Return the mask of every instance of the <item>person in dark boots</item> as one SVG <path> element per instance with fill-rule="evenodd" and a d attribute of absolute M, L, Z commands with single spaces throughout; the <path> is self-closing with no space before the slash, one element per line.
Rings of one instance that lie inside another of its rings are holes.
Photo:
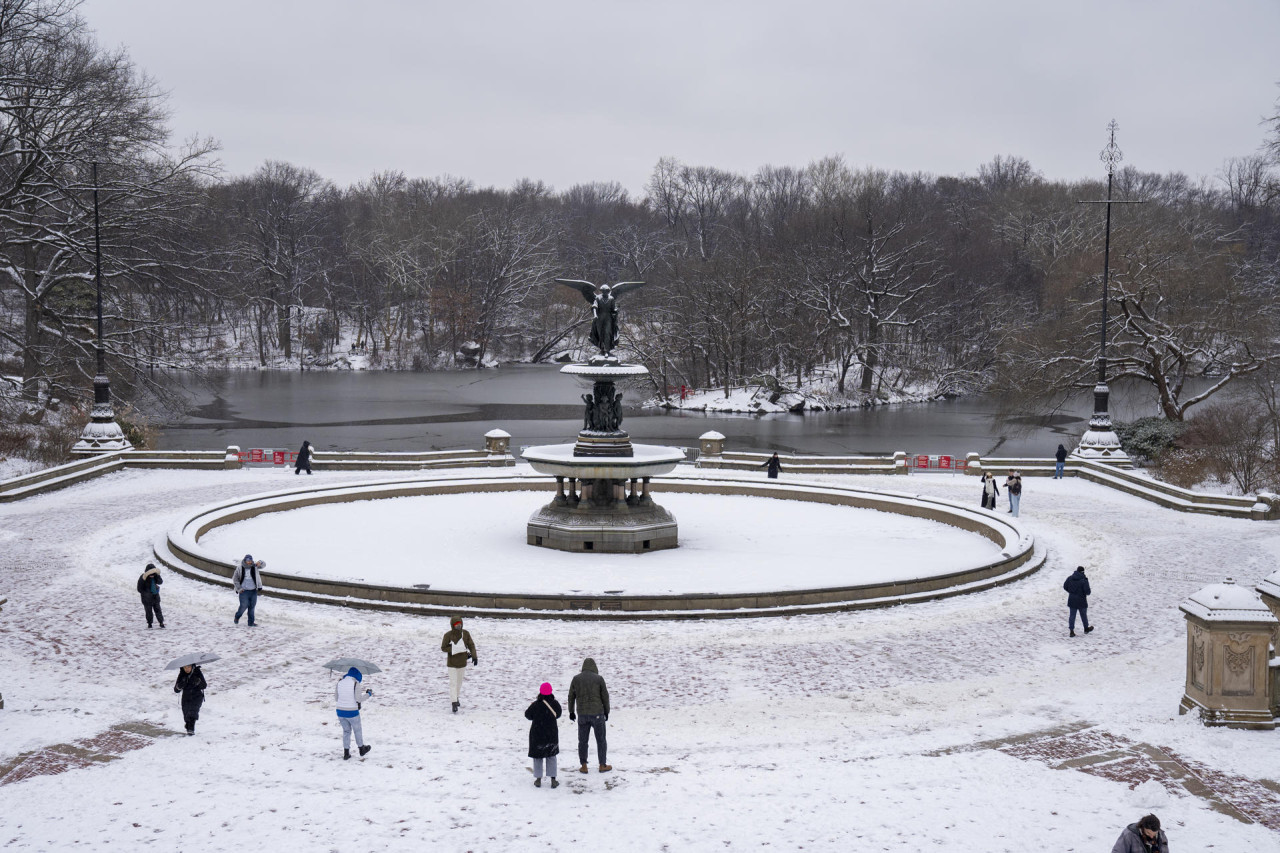
<path fill-rule="evenodd" d="M 771 457 L 759 466 L 767 468 L 767 477 L 771 479 L 777 479 L 780 471 L 780 460 L 777 452 L 774 452 Z"/>
<path fill-rule="evenodd" d="M 470 634 L 462 626 L 463 622 L 461 616 L 453 616 L 450 621 L 451 628 L 442 638 L 441 651 L 446 654 L 451 704 L 453 713 L 457 713 L 460 703 L 460 690 L 464 679 L 468 658 L 470 658 L 473 666 L 478 666 L 478 659 L 475 646 Z"/>
<path fill-rule="evenodd" d="M 1089 633 L 1094 629 L 1089 624 L 1087 616 L 1088 598 L 1092 591 L 1083 566 L 1079 566 L 1075 571 L 1064 583 L 1063 587 L 1068 593 L 1069 621 L 1069 636 L 1075 637 L 1074 625 L 1077 613 L 1079 613 L 1084 632 Z"/>
<path fill-rule="evenodd" d="M 311 462 L 312 449 L 309 441 L 304 441 L 296 457 L 295 475 L 299 474 L 304 469 L 308 475 L 312 475 Z"/>
<path fill-rule="evenodd" d="M 181 668 L 174 686 L 174 693 L 182 693 L 181 704 L 187 736 L 194 736 L 194 728 L 199 716 L 199 712 L 204 700 L 204 694 L 207 684 L 200 667 L 196 665 L 189 665 Z"/>
<path fill-rule="evenodd" d="M 372 748 L 364 743 L 360 713 L 361 704 L 371 698 L 374 692 L 370 689 L 362 689 L 362 674 L 358 668 L 352 666 L 343 678 L 339 680 L 335 688 L 337 713 L 342 731 L 344 760 L 350 759 L 350 744 L 353 733 L 361 757 L 365 756 Z"/>
<path fill-rule="evenodd" d="M 234 623 L 238 624 L 242 615 L 248 610 L 248 627 L 256 627 L 255 616 L 256 602 L 262 587 L 261 569 L 265 567 L 265 561 L 256 561 L 247 553 L 233 573 L 232 578 L 233 589 L 239 598 L 240 604 L 234 616 Z"/>
<path fill-rule="evenodd" d="M 1054 479 L 1061 479 L 1064 473 L 1065 463 L 1068 453 L 1064 445 L 1059 444 L 1055 456 L 1055 472 L 1053 476 Z"/>
<path fill-rule="evenodd" d="M 552 789 L 560 786 L 557 780 L 558 730 L 557 720 L 562 714 L 561 705 L 554 696 L 551 684 L 543 682 L 540 686 L 539 695 L 525 712 L 525 718 L 531 721 L 529 736 L 529 757 L 533 759 L 534 785 L 541 788 L 543 775 L 550 776 Z"/>
<path fill-rule="evenodd" d="M 148 563 L 137 581 L 137 590 L 141 597 L 148 628 L 153 628 L 153 618 L 157 621 L 162 630 L 165 626 L 161 607 L 159 587 L 164 581 L 154 563 Z"/>
<path fill-rule="evenodd" d="M 1158 818 L 1153 814 L 1148 814 L 1135 823 L 1130 825 L 1123 831 L 1113 847 L 1112 853 L 1169 853 L 1168 841 Z"/>
<path fill-rule="evenodd" d="M 594 730 L 598 756 L 600 773 L 613 769 L 607 762 L 606 725 L 610 711 L 609 696 L 605 680 L 600 676 L 595 661 L 591 658 L 585 658 L 581 672 L 572 679 L 567 699 L 570 720 L 578 719 L 578 748 L 581 773 L 588 773 L 587 759 L 589 734 Z"/>

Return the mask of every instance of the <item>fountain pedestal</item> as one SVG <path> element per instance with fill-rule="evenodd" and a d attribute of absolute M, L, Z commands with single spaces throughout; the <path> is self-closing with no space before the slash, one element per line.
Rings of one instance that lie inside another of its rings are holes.
<path fill-rule="evenodd" d="M 643 366 L 619 364 L 618 359 L 597 357 L 587 364 L 570 364 L 560 370 L 592 391 L 582 395 L 585 404 L 584 425 L 573 444 L 549 445 L 527 448 L 522 455 L 537 472 L 556 476 L 557 494 L 551 502 L 534 513 L 527 525 L 527 543 L 558 550 L 638 553 L 677 547 L 677 525 L 674 516 L 654 502 L 649 492 L 650 478 L 671 472 L 685 456 L 680 448 L 632 444 L 629 436 L 621 427 L 621 394 L 615 390 L 615 382 L 643 377 L 649 372 Z"/>

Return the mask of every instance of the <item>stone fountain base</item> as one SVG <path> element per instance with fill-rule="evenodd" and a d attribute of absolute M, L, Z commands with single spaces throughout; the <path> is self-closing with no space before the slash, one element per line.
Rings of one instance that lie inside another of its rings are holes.
<path fill-rule="evenodd" d="M 527 542 L 531 545 L 575 552 L 638 553 L 677 547 L 677 523 L 671 513 L 653 501 L 649 493 L 650 478 L 671 472 L 685 455 L 679 448 L 633 445 L 629 457 L 579 456 L 575 444 L 529 447 L 522 453 L 536 471 L 556 477 L 557 489 L 555 499 L 532 514 L 527 526 Z"/>
<path fill-rule="evenodd" d="M 581 501 L 576 505 L 559 505 L 554 501 L 538 510 L 530 517 L 527 527 L 527 542 L 531 545 L 565 551 L 615 553 L 640 553 L 678 547 L 677 522 L 667 510 L 649 500 L 647 504 L 629 505 L 622 501 L 620 506 L 606 507 L 595 506 L 588 501 Z"/>

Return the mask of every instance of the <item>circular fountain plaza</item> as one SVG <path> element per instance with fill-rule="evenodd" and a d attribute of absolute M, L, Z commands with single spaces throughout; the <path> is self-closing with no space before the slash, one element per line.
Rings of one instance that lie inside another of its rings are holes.
<path fill-rule="evenodd" d="M 529 546 L 520 518 L 546 499 L 553 485 L 535 474 L 445 475 L 291 490 L 239 498 L 203 508 L 172 526 L 156 545 L 156 553 L 168 565 L 192 577 L 225 584 L 237 560 L 246 552 L 268 558 L 268 586 L 280 594 L 353 606 L 433 613 L 459 610 L 492 616 L 567 615 L 595 618 L 668 618 L 682 616 L 745 616 L 870 607 L 916 601 L 986 588 L 1024 576 L 1044 562 L 1033 541 L 1012 520 L 940 499 L 839 485 L 803 484 L 688 474 L 660 479 L 663 503 L 681 522 L 681 545 L 651 553 L 575 553 Z"/>

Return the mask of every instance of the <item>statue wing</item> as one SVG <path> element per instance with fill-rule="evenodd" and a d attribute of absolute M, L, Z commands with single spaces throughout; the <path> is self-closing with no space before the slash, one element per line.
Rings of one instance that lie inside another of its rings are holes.
<path fill-rule="evenodd" d="M 642 281 L 635 281 L 633 282 L 621 282 L 612 286 L 611 293 L 615 298 L 628 291 L 638 289 L 646 284 Z"/>
<path fill-rule="evenodd" d="M 589 304 L 594 304 L 596 294 L 595 286 L 589 282 L 580 280 L 560 279 L 555 279 L 555 282 L 571 287 L 581 292 L 584 297 Z"/>

